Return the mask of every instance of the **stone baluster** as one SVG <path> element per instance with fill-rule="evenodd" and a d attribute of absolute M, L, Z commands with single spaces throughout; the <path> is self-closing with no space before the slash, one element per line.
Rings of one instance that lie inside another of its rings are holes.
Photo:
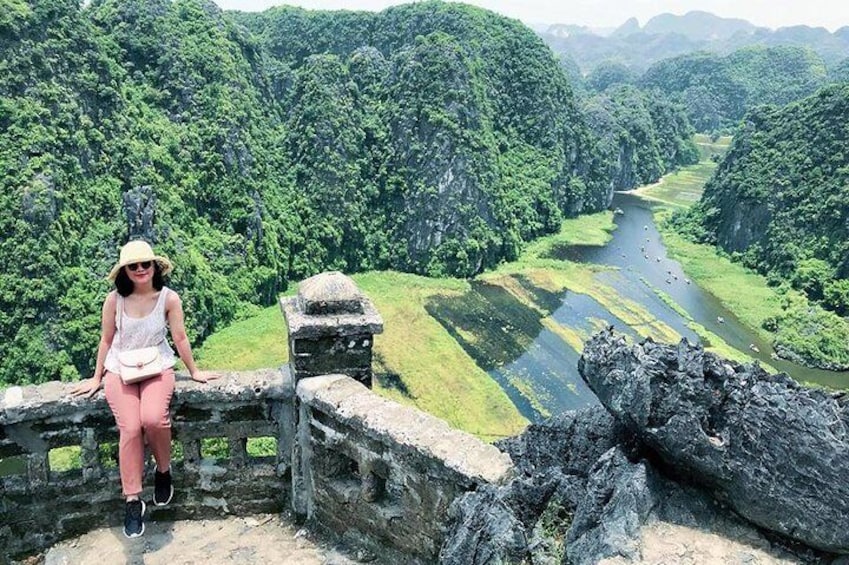
<path fill-rule="evenodd" d="M 39 452 L 28 455 L 27 460 L 27 471 L 28 481 L 32 489 L 44 487 L 48 483 L 49 477 L 49 464 L 47 452 Z"/>
<path fill-rule="evenodd" d="M 92 428 L 85 428 L 82 433 L 81 442 L 81 460 L 82 472 L 84 480 L 92 480 L 100 477 L 102 472 L 102 466 L 100 461 L 99 446 L 95 436 L 95 430 Z"/>
<path fill-rule="evenodd" d="M 230 465 L 233 467 L 245 467 L 248 462 L 248 456 L 246 448 L 246 439 L 242 438 L 232 438 L 228 438 L 228 442 L 230 458 Z"/>
<path fill-rule="evenodd" d="M 183 448 L 184 464 L 191 467 L 196 466 L 200 463 L 201 457 L 200 441 L 196 439 L 187 439 L 182 442 Z"/>

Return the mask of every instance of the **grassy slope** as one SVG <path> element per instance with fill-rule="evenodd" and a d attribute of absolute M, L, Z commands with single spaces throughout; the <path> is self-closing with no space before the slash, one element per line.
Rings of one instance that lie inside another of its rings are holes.
<path fill-rule="evenodd" d="M 371 272 L 353 276 L 355 281 L 364 293 L 372 299 L 384 320 L 385 332 L 375 339 L 375 390 L 384 396 L 419 408 L 444 419 L 453 425 L 488 440 L 514 434 L 521 430 L 527 423 L 500 388 L 425 310 L 425 302 L 434 295 L 457 296 L 469 290 L 467 281 L 448 279 L 430 279 L 419 276 L 393 272 Z M 237 323 L 211 336 L 197 352 L 199 366 L 206 368 L 244 370 L 285 364 L 288 359 L 287 336 L 282 316 L 277 305 L 262 310 L 260 315 Z"/>
<path fill-rule="evenodd" d="M 677 208 L 686 208 L 698 201 L 701 197 L 704 185 L 712 175 L 718 165 L 710 157 L 714 155 L 724 155 L 731 143 L 731 137 L 721 137 L 714 142 L 710 141 L 709 137 L 702 134 L 696 134 L 695 139 L 700 151 L 700 162 L 694 165 L 685 167 L 678 171 L 664 176 L 657 183 L 646 185 L 635 190 L 637 194 L 644 198 L 664 203 Z"/>
<path fill-rule="evenodd" d="M 639 188 L 634 192 L 646 199 L 653 200 L 679 208 L 689 207 L 700 199 L 705 181 L 710 178 L 717 166 L 715 162 L 703 161 L 698 164 L 686 167 L 676 172 L 664 176 L 659 182 Z"/>
<path fill-rule="evenodd" d="M 700 153 L 700 161 L 709 161 L 714 154 L 720 156 L 724 155 L 730 145 L 732 140 L 732 136 L 721 136 L 714 141 L 711 141 L 710 136 L 703 134 L 696 134 L 694 138 Z"/>
<path fill-rule="evenodd" d="M 444 419 L 454 426 L 488 440 L 515 434 L 527 424 L 503 391 L 457 343 L 447 331 L 426 310 L 427 302 L 434 296 L 459 296 L 469 291 L 469 282 L 449 279 L 430 279 L 420 276 L 391 272 L 371 272 L 353 276 L 356 283 L 373 300 L 385 323 L 385 333 L 375 340 L 375 349 L 377 381 L 375 389 L 382 395 L 403 403 L 412 404 L 425 411 Z"/>
<path fill-rule="evenodd" d="M 237 322 L 210 336 L 197 353 L 199 366 L 226 370 L 248 370 L 280 366 L 288 363 L 288 335 L 281 312 L 277 305 L 262 310 L 257 316 Z"/>

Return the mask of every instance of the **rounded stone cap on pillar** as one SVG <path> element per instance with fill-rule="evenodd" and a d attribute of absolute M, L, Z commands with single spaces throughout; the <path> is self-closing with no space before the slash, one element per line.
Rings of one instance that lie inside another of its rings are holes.
<path fill-rule="evenodd" d="M 290 338 L 316 338 L 324 336 L 336 336 L 359 335 L 365 333 L 378 334 L 383 332 L 383 322 L 370 299 L 361 292 L 351 278 L 337 271 L 332 271 L 319 274 L 300 282 L 298 295 L 293 297 L 281 297 L 280 303 L 287 325 Z"/>
<path fill-rule="evenodd" d="M 354 282 L 351 278 L 338 271 L 329 271 L 307 278 L 299 284 L 298 298 L 302 312 L 307 315 L 352 314 L 363 314 L 363 296 Z"/>

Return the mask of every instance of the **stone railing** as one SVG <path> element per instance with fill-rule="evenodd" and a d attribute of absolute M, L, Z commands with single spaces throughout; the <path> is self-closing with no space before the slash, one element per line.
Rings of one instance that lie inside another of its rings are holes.
<path fill-rule="evenodd" d="M 509 456 L 467 434 L 451 428 L 443 421 L 420 411 L 382 398 L 352 379 L 341 375 L 329 375 L 301 380 L 297 388 L 300 409 L 296 443 L 303 447 L 300 456 L 293 464 L 293 503 L 296 511 L 304 513 L 320 528 L 343 534 L 356 543 L 368 545 L 385 556 L 391 551 L 397 552 L 387 562 L 410 563 L 412 557 L 425 562 L 436 562 L 442 542 L 448 507 L 456 497 L 485 483 L 502 483 L 512 475 L 512 463 Z"/>
<path fill-rule="evenodd" d="M 116 462 L 118 432 L 102 392 L 91 399 L 74 399 L 68 396 L 69 386 L 55 382 L 38 386 L 7 389 L 0 404 L 0 456 L 8 470 L 0 479 L 0 544 L 7 556 L 21 555 L 47 547 L 58 540 L 99 527 L 119 525 L 123 518 L 123 501 Z M 289 499 L 289 468 L 293 429 L 293 386 L 288 370 L 269 370 L 229 375 L 206 386 L 188 381 L 178 381 L 171 407 L 175 460 L 172 465 L 177 493 L 174 502 L 165 510 L 149 505 L 149 515 L 157 519 L 184 519 L 213 517 L 225 513 L 244 514 L 280 511 Z M 79 447 L 80 467 L 60 472 L 50 469 L 49 454 L 54 448 Z M 245 445 L 253 438 L 271 438 L 277 444 L 276 457 L 249 458 Z M 217 442 L 217 459 L 210 457 L 204 446 Z M 222 445 L 227 456 L 221 458 Z"/>
<path fill-rule="evenodd" d="M 368 548 L 392 562 L 419 563 L 436 562 L 443 539 L 449 505 L 459 495 L 481 485 L 506 481 L 513 472 L 509 456 L 425 413 L 385 399 L 370 391 L 373 335 L 383 330 L 379 315 L 350 279 L 338 273 L 327 273 L 302 282 L 298 297 L 280 300 L 289 331 L 290 365 L 281 369 L 229 374 L 204 386 L 180 378 L 171 405 L 175 450 L 174 470 L 177 495 L 167 510 L 148 505 L 153 519 L 185 519 L 289 510 L 315 528 Z M 0 467 L 18 463 L 18 469 L 0 475 L 0 546 L 6 559 L 41 550 L 60 539 L 103 526 L 119 524 L 123 517 L 120 483 L 114 461 L 117 430 L 101 392 L 91 401 L 68 397 L 69 384 L 51 383 L 41 386 L 7 388 L 0 400 Z M 80 467 L 59 473 L 50 469 L 50 450 L 79 445 Z M 252 458 L 246 445 L 255 438 L 271 438 L 277 454 Z M 209 457 L 205 445 L 218 444 L 218 458 Z M 219 453 L 224 444 L 227 458 Z"/>

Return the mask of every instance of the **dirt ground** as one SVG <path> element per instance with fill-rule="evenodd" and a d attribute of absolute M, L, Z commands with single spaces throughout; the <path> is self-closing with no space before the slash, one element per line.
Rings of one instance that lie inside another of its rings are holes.
<path fill-rule="evenodd" d="M 165 522 L 146 522 L 144 536 L 130 540 L 125 538 L 120 527 L 95 530 L 77 538 L 64 541 L 51 548 L 44 556 L 44 565 L 109 565 L 125 563 L 129 565 L 201 565 L 282 563 L 294 565 L 350 565 L 363 562 L 345 555 L 313 539 L 307 532 L 282 521 L 278 515 L 260 515 L 244 518 L 233 517 L 220 520 Z M 369 556 L 360 555 L 361 560 L 369 561 Z"/>
<path fill-rule="evenodd" d="M 660 522 L 656 522 L 643 527 L 642 532 L 642 560 L 633 562 L 620 558 L 603 560 L 599 565 L 622 565 L 636 563 L 647 565 L 787 565 L 798 563 L 797 561 L 781 555 L 768 548 L 759 547 L 712 533 L 683 526 Z"/>
<path fill-rule="evenodd" d="M 316 539 L 305 530 L 293 526 L 276 515 L 261 515 L 243 518 L 232 517 L 220 520 L 169 522 L 147 522 L 144 536 L 131 540 L 125 539 L 120 527 L 95 530 L 75 539 L 63 541 L 52 548 L 41 559 L 33 560 L 27 564 L 64 565 L 111 565 L 124 563 L 128 565 L 215 565 L 277 563 L 292 565 L 354 565 L 373 561 L 375 556 L 365 554 L 349 555 Z M 797 562 L 766 547 L 759 547 L 756 539 L 753 544 L 670 523 L 656 522 L 643 527 L 641 560 L 636 562 L 647 565 L 789 565 Z M 621 558 L 603 560 L 600 565 L 622 565 L 634 563 Z"/>

